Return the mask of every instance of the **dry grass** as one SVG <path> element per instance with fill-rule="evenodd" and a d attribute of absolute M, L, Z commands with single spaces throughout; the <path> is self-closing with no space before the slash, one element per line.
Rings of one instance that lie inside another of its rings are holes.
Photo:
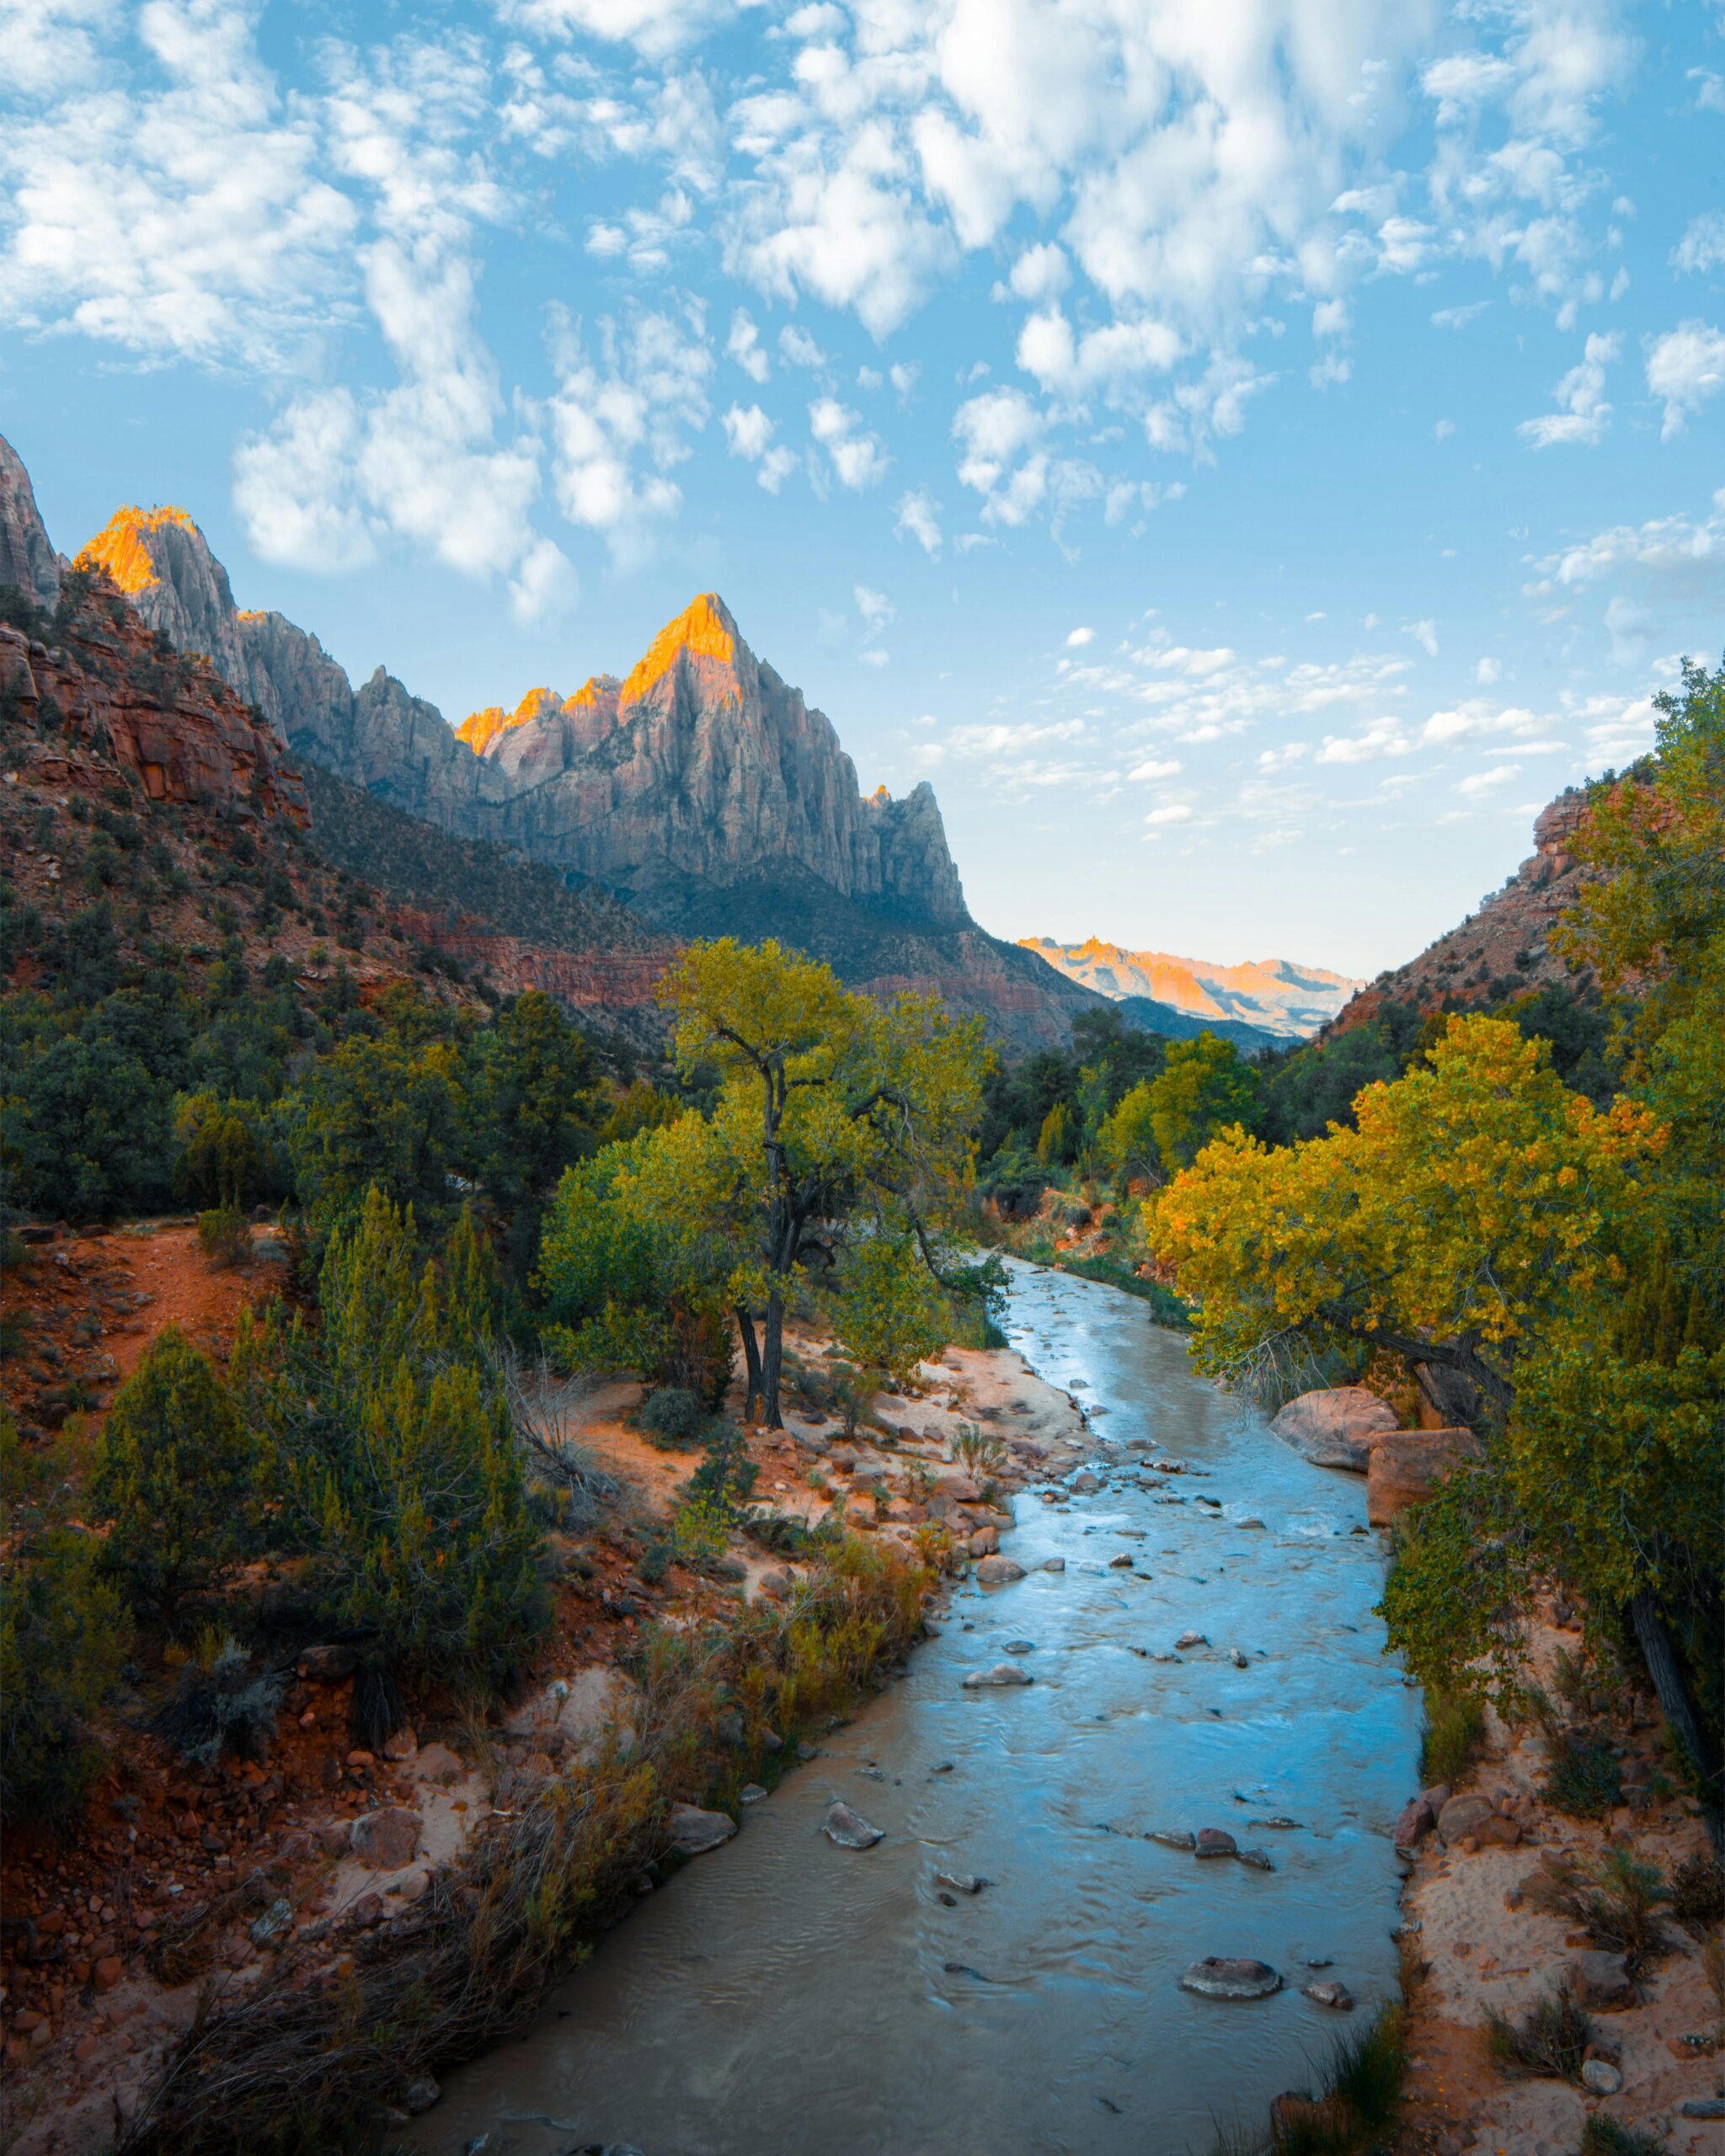
<path fill-rule="evenodd" d="M 767 1730 L 786 1735 L 847 1700 L 905 1652 L 919 1629 L 928 1574 L 900 1557 L 851 1540 L 825 1556 L 788 1606 L 752 1605 L 730 1630 L 701 1639 L 666 1632 L 650 1635 L 633 1673 L 641 1694 L 635 1742 L 613 1741 L 597 1760 L 549 1779 L 517 1815 L 488 1818 L 457 1865 L 437 1877 L 424 1898 L 377 1931 L 356 1935 L 339 1975 L 303 1943 L 283 1952 L 269 1977 L 232 2005 L 206 1999 L 118 2147 L 127 2156 L 311 2156 L 381 2124 L 414 2079 L 482 2050 L 529 2019 L 550 1986 L 628 1902 L 641 1871 L 665 1856 L 667 1807 L 685 1796 L 724 1800 L 749 1775 L 768 1772 Z M 719 1713 L 742 1710 L 745 1746 L 727 1752 L 712 1734 Z"/>
<path fill-rule="evenodd" d="M 1586 2049 L 1595 2036 L 1593 2021 L 1563 1986 L 1539 2000 L 1515 2023 L 1493 2009 L 1487 2010 L 1484 2033 L 1487 2054 L 1501 2073 L 1509 2077 L 1578 2079 Z"/>
<path fill-rule="evenodd" d="M 1658 1910 L 1672 1898 L 1658 1868 L 1618 1849 L 1611 1849 L 1596 1866 L 1587 1867 L 1572 1859 L 1550 1856 L 1528 1884 L 1527 1898 L 1536 1909 L 1582 1924 L 1596 1947 L 1625 1956 L 1631 1976 L 1637 1976 L 1651 1961 L 1670 1951 L 1671 1942 L 1660 1919 Z"/>

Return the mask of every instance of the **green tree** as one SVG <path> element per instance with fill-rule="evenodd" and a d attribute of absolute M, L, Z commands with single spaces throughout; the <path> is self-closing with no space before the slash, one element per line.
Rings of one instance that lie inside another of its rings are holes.
<path fill-rule="evenodd" d="M 120 1389 L 94 1448 L 90 1484 L 91 1499 L 112 1523 L 102 1554 L 103 1568 L 118 1581 L 130 1606 L 140 1614 L 172 1620 L 189 1598 L 220 1586 L 243 1555 L 255 1499 L 256 1449 L 223 1380 L 209 1359 L 171 1325 L 152 1340 L 132 1376 Z"/>
<path fill-rule="evenodd" d="M 24 1446 L 10 1415 L 0 1409 L 0 1817 L 13 1824 L 33 1818 L 58 1820 L 75 1810 L 104 1764 L 104 1753 L 92 1725 L 126 1652 L 127 1633 L 120 1598 L 99 1571 L 97 1538 L 67 1520 L 68 1461 L 60 1449 Z"/>
<path fill-rule="evenodd" d="M 322 1061 L 287 1105 L 287 1138 L 296 1187 L 315 1246 L 321 1249 L 331 1233 L 353 1227 L 374 1184 L 435 1234 L 451 1221 L 457 1205 L 451 1177 L 462 1151 L 462 1100 L 459 1051 L 445 1040 L 414 1038 L 399 1028 L 379 1038 L 352 1038 Z"/>
<path fill-rule="evenodd" d="M 1078 1140 L 1078 1120 L 1064 1101 L 1059 1101 L 1048 1112 L 1039 1130 L 1036 1145 L 1037 1160 L 1045 1166 L 1056 1167 L 1069 1164 L 1076 1154 Z"/>
<path fill-rule="evenodd" d="M 566 1167 L 595 1149 L 595 1127 L 604 1105 L 591 1048 L 547 995 L 531 990 L 504 1006 L 492 1022 L 473 1035 L 462 1059 L 464 1118 L 474 1173 L 504 1230 L 504 1242 L 511 1272 L 524 1280 L 536 1257 L 543 1211 Z"/>
<path fill-rule="evenodd" d="M 832 1308 L 837 1340 L 854 1362 L 901 1382 L 911 1376 L 918 1364 L 937 1353 L 951 1336 L 953 1315 L 948 1299 L 925 1265 L 909 1234 L 883 1230 L 860 1240 L 848 1251 L 841 1264 Z"/>
<path fill-rule="evenodd" d="M 1154 1081 L 1142 1080 L 1122 1097 L 1103 1124 L 1098 1137 L 1099 1146 L 1109 1163 L 1123 1175 L 1151 1172 L 1157 1164 L 1162 1150 L 1155 1124 Z"/>
<path fill-rule="evenodd" d="M 735 1251 L 729 1286 L 745 1359 L 750 1401 L 758 1398 L 768 1427 L 779 1427 L 783 1318 L 788 1286 L 809 1264 L 829 1265 L 852 1222 L 889 1220 L 912 1235 L 926 1264 L 937 1263 L 936 1235 L 970 1185 L 973 1136 L 980 1114 L 980 1025 L 953 1022 L 934 999 L 901 998 L 884 1007 L 843 989 L 830 969 L 769 943 L 753 948 L 729 939 L 693 947 L 661 982 L 660 995 L 676 1012 L 677 1062 L 686 1078 L 716 1070 L 718 1099 L 695 1140 L 702 1166 L 695 1186 L 710 1197 L 692 1218 Z"/>
<path fill-rule="evenodd" d="M 1188 1166 L 1215 1134 L 1234 1124 L 1250 1125 L 1258 1090 L 1258 1074 L 1242 1061 L 1234 1043 L 1206 1032 L 1188 1041 L 1169 1043 L 1162 1073 L 1150 1083 L 1149 1123 L 1163 1159 L 1171 1170 Z"/>

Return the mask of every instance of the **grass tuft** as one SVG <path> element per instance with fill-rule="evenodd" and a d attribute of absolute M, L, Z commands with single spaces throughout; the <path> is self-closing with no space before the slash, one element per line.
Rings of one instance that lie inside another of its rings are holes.
<path fill-rule="evenodd" d="M 1518 2022 L 1512 2022 L 1494 2009 L 1487 2009 L 1485 2028 L 1486 2047 L 1490 2059 L 1506 2077 L 1552 2078 L 1578 2080 L 1588 2046 L 1594 2040 L 1595 2030 L 1590 2017 L 1575 2001 L 1565 1986 L 1538 2000 Z"/>
<path fill-rule="evenodd" d="M 1478 1754 L 1484 1738 L 1484 1714 L 1481 1701 L 1472 1692 L 1428 1692 L 1428 1725 L 1422 1742 L 1421 1771 L 1423 1785 L 1453 1785 L 1465 1775 Z"/>
<path fill-rule="evenodd" d="M 1544 1787 L 1546 1798 L 1556 1809 L 1581 1819 L 1601 1817 L 1624 1801 L 1618 1765 L 1609 1747 L 1594 1737 L 1572 1737 L 1549 1769 Z"/>
<path fill-rule="evenodd" d="M 1656 2134 L 1626 2126 L 1603 2114 L 1595 2113 L 1588 2119 L 1583 2132 L 1578 2156 L 1667 2156 L 1668 2144 Z"/>
<path fill-rule="evenodd" d="M 1599 1865 L 1589 1870 L 1571 1859 L 1551 1855 L 1529 1883 L 1526 1895 L 1535 1908 L 1583 1924 L 1596 1947 L 1625 1956 L 1631 1975 L 1637 1975 L 1647 1964 L 1670 1950 L 1671 1941 L 1660 1920 L 1659 1909 L 1671 1897 L 1658 1866 L 1637 1860 L 1622 1849 L 1611 1849 Z"/>

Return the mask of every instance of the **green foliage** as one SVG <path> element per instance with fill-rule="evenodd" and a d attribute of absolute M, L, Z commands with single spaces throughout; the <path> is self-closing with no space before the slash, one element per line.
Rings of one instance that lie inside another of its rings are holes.
<path fill-rule="evenodd" d="M 1153 1123 L 1153 1081 L 1144 1079 L 1125 1093 L 1103 1123 L 1097 1135 L 1098 1150 L 1109 1164 L 1125 1176 L 1149 1174 L 1160 1162 L 1161 1149 Z"/>
<path fill-rule="evenodd" d="M 213 1769 L 227 1754 L 252 1759 L 262 1756 L 273 1737 L 286 1688 L 286 1678 L 276 1672 L 254 1670 L 252 1656 L 232 1636 L 217 1632 L 206 1635 L 196 1655 L 182 1666 L 170 1695 L 152 1718 L 152 1727 L 193 1765 Z"/>
<path fill-rule="evenodd" d="M 1484 1717 L 1481 1700 L 1472 1691 L 1429 1689 L 1426 1696 L 1427 1723 L 1422 1739 L 1421 1775 L 1424 1785 L 1452 1785 L 1460 1780 L 1477 1759 L 1484 1740 Z"/>
<path fill-rule="evenodd" d="M 910 1379 L 920 1364 L 938 1353 L 952 1333 L 952 1311 L 947 1297 L 930 1274 L 911 1237 L 882 1230 L 852 1246 L 842 1262 L 831 1310 L 835 1331 L 841 1345 L 856 1364 L 901 1383 Z"/>
<path fill-rule="evenodd" d="M 747 1503 L 758 1476 L 758 1465 L 748 1457 L 745 1436 L 733 1424 L 720 1424 L 709 1440 L 703 1460 L 685 1486 L 685 1498 L 714 1508 L 727 1524 L 738 1516 L 740 1508 Z"/>
<path fill-rule="evenodd" d="M 1164 1161 L 1171 1170 L 1188 1166 L 1215 1134 L 1233 1125 L 1250 1126 L 1258 1091 L 1258 1073 L 1242 1060 L 1234 1044 L 1207 1032 L 1192 1040 L 1169 1043 L 1162 1072 L 1151 1084 L 1147 1105 L 1148 1124 Z"/>
<path fill-rule="evenodd" d="M 0 1409 L 0 1817 L 14 1825 L 30 1819 L 61 1820 L 75 1811 L 104 1764 L 104 1753 L 91 1726 L 126 1653 L 127 1633 L 120 1598 L 99 1571 L 96 1538 L 67 1519 L 67 1459 L 58 1449 L 24 1446 L 10 1415 Z"/>
<path fill-rule="evenodd" d="M 1725 1925 L 1725 1865 L 1710 1850 L 1692 1854 L 1678 1865 L 1672 1877 L 1669 1898 L 1673 1916 L 1691 1934 L 1700 1939 Z"/>
<path fill-rule="evenodd" d="M 456 1050 L 448 1042 L 415 1040 L 399 1030 L 377 1038 L 352 1038 L 321 1062 L 294 1097 L 286 1138 L 296 1193 L 315 1249 L 355 1227 L 375 1186 L 397 1206 L 411 1210 L 428 1233 L 438 1234 L 453 1220 L 457 1204 L 451 1178 L 457 1160 L 462 1113 Z"/>
<path fill-rule="evenodd" d="M 316 1335 L 274 1313 L 242 1328 L 232 1367 L 249 1419 L 266 1434 L 283 1526 L 310 1557 L 308 1581 L 329 1623 L 372 1636 L 378 1660 L 405 1678 L 496 1684 L 515 1668 L 547 1615 L 537 1576 L 539 1540 L 530 1515 L 508 1409 L 489 1347 L 495 1321 L 488 1271 L 470 1219 L 457 1223 L 441 1264 L 419 1265 L 414 1221 L 376 1187 L 367 1192 L 354 1228 L 332 1235 L 318 1280 L 323 1324 Z"/>
<path fill-rule="evenodd" d="M 199 1214 L 197 1225 L 200 1245 L 211 1264 L 220 1269 L 245 1263 L 250 1256 L 250 1230 L 246 1217 L 235 1205 L 224 1204 Z"/>
<path fill-rule="evenodd" d="M 670 1449 L 683 1449 L 696 1444 L 705 1430 L 709 1418 L 700 1398 L 685 1387 L 669 1385 L 657 1388 L 647 1396 L 636 1412 L 637 1426 L 655 1444 Z"/>
<path fill-rule="evenodd" d="M 206 1207 L 237 1210 L 255 1201 L 266 1186 L 270 1145 L 259 1103 L 231 1097 L 224 1101 L 210 1091 L 183 1096 L 175 1108 L 174 1135 L 178 1154 L 174 1172 L 177 1190 Z"/>
<path fill-rule="evenodd" d="M 102 1564 L 136 1614 L 172 1621 L 191 1598 L 219 1588 L 241 1559 L 255 1508 L 257 1456 L 251 1433 L 236 1410 L 228 1386 L 207 1357 L 170 1326 L 152 1340 L 132 1376 L 120 1387 L 94 1448 L 89 1485 L 91 1500 L 112 1523 L 102 1551 Z"/>
<path fill-rule="evenodd" d="M 1597 1738 L 1581 1737 L 1563 1746 L 1551 1763 L 1543 1787 L 1546 1801 L 1556 1809 L 1575 1817 L 1601 1818 L 1623 1801 L 1619 1767 L 1609 1747 Z"/>
<path fill-rule="evenodd" d="M 1595 2111 L 1588 2117 L 1583 2129 L 1578 2156 L 1668 2156 L 1669 2144 L 1657 2133 L 1625 2125 L 1604 2112 Z"/>
<path fill-rule="evenodd" d="M 1057 1167 L 1069 1164 L 1075 1158 L 1078 1146 L 1078 1120 L 1065 1101 L 1057 1101 L 1044 1118 L 1036 1140 L 1036 1155 L 1039 1162 L 1046 1167 Z"/>
<path fill-rule="evenodd" d="M 1618 1849 L 1609 1849 L 1596 1866 L 1586 1867 L 1572 1858 L 1550 1855 L 1529 1881 L 1528 1898 L 1539 1910 L 1584 1927 L 1594 1946 L 1624 1956 L 1632 1977 L 1671 1947 L 1660 1919 L 1658 1911 L 1673 1898 L 1658 1867 Z"/>

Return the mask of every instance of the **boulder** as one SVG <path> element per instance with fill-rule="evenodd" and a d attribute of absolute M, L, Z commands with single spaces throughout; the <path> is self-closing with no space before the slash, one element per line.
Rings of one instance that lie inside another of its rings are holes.
<path fill-rule="evenodd" d="M 1065 1560 L 1062 1557 L 1050 1557 L 1044 1561 L 1041 1569 L 1048 1573 L 1063 1573 L 1065 1569 Z"/>
<path fill-rule="evenodd" d="M 823 1823 L 823 1832 L 836 1846 L 854 1850 L 868 1849 L 883 1838 L 884 1831 L 868 1822 L 841 1801 L 836 1801 L 830 1806 Z"/>
<path fill-rule="evenodd" d="M 1301 1986 L 1303 1995 L 1317 2004 L 1337 2010 L 1353 2011 L 1354 2001 L 1344 1985 L 1334 1980 L 1312 1980 Z"/>
<path fill-rule="evenodd" d="M 1437 1831 L 1446 1846 L 1458 1843 L 1466 1837 L 1476 1837 L 1482 1822 L 1496 1815 L 1491 1801 L 1482 1796 L 1472 1794 L 1450 1797 L 1443 1806 L 1437 1817 Z"/>
<path fill-rule="evenodd" d="M 422 1824 L 420 1815 L 401 1806 L 383 1806 L 354 1821 L 350 1839 L 352 1854 L 366 1867 L 380 1870 L 398 1870 L 410 1863 L 418 1851 Z"/>
<path fill-rule="evenodd" d="M 1477 1439 L 1470 1430 L 1456 1429 L 1394 1433 L 1381 1438 L 1372 1449 L 1368 1469 L 1367 1515 L 1370 1526 L 1389 1526 L 1407 1508 L 1424 1502 L 1458 1463 L 1479 1460 L 1482 1454 Z"/>
<path fill-rule="evenodd" d="M 775 1601 L 782 1601 L 788 1598 L 795 1585 L 793 1576 L 788 1571 L 780 1568 L 770 1568 L 761 1574 L 758 1582 L 758 1590 L 761 1595 Z"/>
<path fill-rule="evenodd" d="M 440 2085 L 430 2073 L 420 2075 L 409 2084 L 401 2094 L 402 2107 L 411 2116 L 419 2116 L 432 2108 L 440 2100 L 441 2092 Z"/>
<path fill-rule="evenodd" d="M 302 1679 L 320 1683 L 337 1683 L 352 1675 L 358 1663 L 357 1651 L 351 1646 L 333 1643 L 313 1646 L 303 1651 L 297 1662 L 297 1673 Z"/>
<path fill-rule="evenodd" d="M 1371 1449 L 1379 1438 L 1399 1428 L 1395 1411 L 1364 1386 L 1346 1386 L 1308 1391 L 1285 1405 L 1271 1422 L 1272 1433 L 1313 1464 L 1359 1472 L 1367 1472 Z"/>
<path fill-rule="evenodd" d="M 1602 2058 L 1592 2057 L 1584 2060 L 1581 2068 L 1581 2078 L 1583 2086 L 1593 2095 L 1603 2097 L 1618 2094 L 1623 2086 L 1623 2074 L 1616 2066 Z"/>
<path fill-rule="evenodd" d="M 1194 1630 L 1188 1630 L 1182 1634 L 1175 1641 L 1176 1650 L 1186 1650 L 1208 1644 L 1207 1636 L 1201 1632 Z"/>
<path fill-rule="evenodd" d="M 1393 1830 L 1393 1844 L 1399 1849 L 1413 1849 L 1434 1828 L 1435 1820 L 1431 1806 L 1424 1796 L 1412 1800 L 1397 1817 Z"/>
<path fill-rule="evenodd" d="M 969 1537 L 968 1545 L 969 1556 L 979 1560 L 991 1556 L 998 1550 L 998 1532 L 991 1524 L 978 1528 Z"/>
<path fill-rule="evenodd" d="M 975 1567 L 975 1578 L 983 1584 L 996 1585 L 1012 1582 L 1024 1577 L 1024 1568 L 1010 1557 L 1001 1555 L 994 1555 L 983 1557 Z"/>
<path fill-rule="evenodd" d="M 1145 1838 L 1162 1845 L 1189 1852 L 1195 1848 L 1195 1837 L 1190 1830 L 1152 1829 L 1146 1832 Z"/>
<path fill-rule="evenodd" d="M 1187 1969 L 1179 1980 L 1181 1988 L 1200 1995 L 1223 1999 L 1250 2000 L 1268 1997 L 1281 1988 L 1284 1978 L 1272 1967 L 1252 1958 L 1206 1957 Z"/>
<path fill-rule="evenodd" d="M 1615 2010 L 1635 2005 L 1638 1995 L 1624 1956 L 1599 1950 L 1578 1954 L 1570 1967 L 1567 1985 L 1578 2004 L 1592 2010 Z"/>
<path fill-rule="evenodd" d="M 715 1849 L 733 1837 L 737 1831 L 736 1823 L 729 1815 L 679 1802 L 672 1806 L 668 1823 L 671 1849 L 676 1854 L 688 1858 Z"/>
<path fill-rule="evenodd" d="M 762 1785 L 752 1781 L 745 1785 L 739 1792 L 739 1801 L 740 1805 L 748 1806 L 766 1800 L 768 1790 Z"/>
<path fill-rule="evenodd" d="M 1033 1677 L 1019 1664 L 1003 1661 L 988 1669 L 968 1673 L 962 1681 L 963 1689 L 1001 1688 L 1027 1686 L 1033 1682 Z"/>
<path fill-rule="evenodd" d="M 1225 1831 L 1210 1828 L 1198 1830 L 1194 1842 L 1195 1854 L 1201 1858 L 1233 1857 L 1238 1854 L 1237 1845 L 1234 1838 Z"/>

